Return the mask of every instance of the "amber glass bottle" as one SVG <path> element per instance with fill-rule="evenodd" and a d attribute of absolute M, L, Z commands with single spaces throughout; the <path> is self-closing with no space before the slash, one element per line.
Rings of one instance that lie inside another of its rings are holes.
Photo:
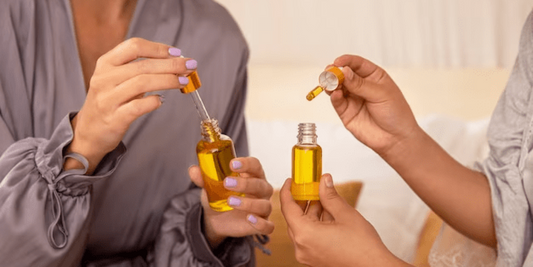
<path fill-rule="evenodd" d="M 298 131 L 298 143 L 292 148 L 292 179 L 291 192 L 295 200 L 303 201 L 312 200 L 319 200 L 319 188 L 320 178 L 322 174 L 322 148 L 317 143 L 316 127 L 314 123 L 300 123 Z"/>
<path fill-rule="evenodd" d="M 217 120 L 212 119 L 202 121 L 202 140 L 199 141 L 196 148 L 200 169 L 201 167 L 202 176 L 210 207 L 214 210 L 220 212 L 234 209 L 227 204 L 227 198 L 232 195 L 243 195 L 226 189 L 223 184 L 223 180 L 229 176 L 235 177 L 239 175 L 231 170 L 229 164 L 232 159 L 235 158 L 235 152 L 233 142 L 229 137 L 220 133 L 220 129 Z"/>

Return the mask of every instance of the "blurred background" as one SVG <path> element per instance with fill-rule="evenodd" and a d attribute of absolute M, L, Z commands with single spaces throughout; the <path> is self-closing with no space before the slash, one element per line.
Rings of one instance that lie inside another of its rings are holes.
<path fill-rule="evenodd" d="M 261 159 L 269 180 L 277 189 L 291 174 L 291 148 L 296 142 L 297 126 L 298 122 L 317 122 L 318 142 L 323 148 L 323 171 L 331 173 L 337 183 L 356 180 L 365 184 L 356 207 L 376 228 L 390 250 L 404 260 L 412 261 L 420 233 L 429 209 L 410 190 L 396 173 L 374 153 L 355 140 L 343 127 L 330 104 L 328 95 L 322 94 L 310 103 L 305 98 L 306 94 L 317 85 L 320 72 L 337 57 L 343 54 L 358 54 L 385 68 L 400 87 L 422 127 L 461 163 L 470 166 L 488 154 L 485 134 L 488 120 L 504 87 L 516 57 L 521 29 L 533 5 L 530 0 L 293 0 L 216 0 L 231 13 L 241 28 L 250 48 L 248 91 L 246 113 L 251 155 Z"/>

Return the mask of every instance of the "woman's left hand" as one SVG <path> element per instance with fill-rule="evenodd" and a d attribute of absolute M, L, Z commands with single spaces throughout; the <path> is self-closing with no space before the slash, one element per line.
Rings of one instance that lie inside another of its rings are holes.
<path fill-rule="evenodd" d="M 295 246 L 295 257 L 301 263 L 312 266 L 410 266 L 393 255 L 385 246 L 373 226 L 358 212 L 339 196 L 333 185 L 331 175 L 325 173 L 321 180 L 319 189 L 320 201 L 312 201 L 305 213 L 292 197 L 290 190 L 291 184 L 291 179 L 287 179 L 280 193 L 281 210 L 286 220 L 288 228 L 288 233 Z"/>
<path fill-rule="evenodd" d="M 206 237 L 212 248 L 216 248 L 226 237 L 241 237 L 256 234 L 269 234 L 273 232 L 274 228 L 274 224 L 268 218 L 272 210 L 270 199 L 273 193 L 273 188 L 266 180 L 262 166 L 258 159 L 251 157 L 235 158 L 230 163 L 231 170 L 239 174 L 239 177 L 226 177 L 224 181 L 224 186 L 229 190 L 240 193 L 244 193 L 245 197 L 233 196 L 229 196 L 228 203 L 235 209 L 225 212 L 216 212 L 209 207 L 206 193 L 203 189 L 201 199 L 204 212 L 204 227 Z M 204 188 L 200 167 L 194 166 L 189 169 L 189 174 L 193 182 L 198 186 Z"/>

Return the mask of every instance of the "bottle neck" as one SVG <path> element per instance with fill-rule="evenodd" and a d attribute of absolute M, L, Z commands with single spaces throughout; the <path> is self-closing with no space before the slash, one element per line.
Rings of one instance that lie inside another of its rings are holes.
<path fill-rule="evenodd" d="M 221 131 L 218 125 L 218 121 L 215 119 L 206 119 L 208 120 L 203 120 L 201 123 L 201 134 L 203 138 L 204 141 L 209 142 L 215 142 L 220 140 L 221 135 Z"/>
<path fill-rule="evenodd" d="M 304 144 L 313 145 L 317 145 L 316 125 L 313 123 L 300 123 L 298 126 L 298 143 L 299 145 Z"/>

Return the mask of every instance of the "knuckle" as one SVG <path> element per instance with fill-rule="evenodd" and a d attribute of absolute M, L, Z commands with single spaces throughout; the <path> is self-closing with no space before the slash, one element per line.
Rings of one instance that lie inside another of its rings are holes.
<path fill-rule="evenodd" d="M 262 235 L 263 234 L 268 235 L 272 233 L 273 233 L 274 229 L 274 227 L 269 226 L 271 225 L 265 224 L 265 226 L 262 232 L 261 230 Z"/>
<path fill-rule="evenodd" d="M 270 201 L 266 201 L 265 206 L 265 213 L 268 217 L 271 214 L 272 210 L 272 205 Z"/>
<path fill-rule="evenodd" d="M 335 199 L 337 197 L 337 193 L 333 190 L 328 190 L 327 194 L 326 192 L 326 197 L 329 199 Z"/>
<path fill-rule="evenodd" d="M 239 177 L 238 179 L 237 177 L 237 185 L 235 189 L 236 189 L 243 192 L 248 190 L 250 186 L 249 183 L 250 182 L 246 179 L 243 179 Z"/>
<path fill-rule="evenodd" d="M 255 157 L 249 157 L 249 158 L 251 165 L 254 165 L 261 166 L 261 164 L 259 160 Z"/>
<path fill-rule="evenodd" d="M 296 246 L 301 247 L 305 244 L 306 244 L 307 238 L 305 238 L 305 236 L 301 234 L 299 234 L 294 236 L 294 242 Z"/>
<path fill-rule="evenodd" d="M 273 194 L 274 190 L 271 184 L 267 182 L 266 181 L 267 190 L 266 188 L 267 197 L 270 198 Z"/>
<path fill-rule="evenodd" d="M 148 72 L 150 68 L 149 69 L 149 64 L 148 60 L 143 60 L 135 63 L 137 68 L 137 72 L 141 74 L 147 73 Z"/>
<path fill-rule="evenodd" d="M 105 65 L 105 54 L 101 56 L 96 60 L 96 62 L 95 69 L 98 69 Z"/>
<path fill-rule="evenodd" d="M 149 76 L 145 74 L 141 74 L 136 76 L 131 80 L 131 84 L 134 85 L 132 89 L 133 89 L 135 94 L 141 93 L 143 88 L 147 87 L 149 83 L 148 80 Z"/>
<path fill-rule="evenodd" d="M 135 52 L 137 54 L 139 54 L 140 51 L 142 46 L 143 39 L 136 37 L 134 37 L 129 39 L 125 42 L 127 49 L 128 49 Z"/>
<path fill-rule="evenodd" d="M 156 51 L 158 55 L 164 56 L 169 54 L 169 52 L 167 51 L 169 51 L 167 47 L 163 45 L 158 45 L 156 49 L 158 51 Z"/>
<path fill-rule="evenodd" d="M 140 117 L 138 116 L 142 115 L 142 109 L 139 101 L 132 101 L 131 104 L 130 115 L 134 117 Z"/>
<path fill-rule="evenodd" d="M 181 71 L 183 63 L 181 59 L 179 58 L 173 58 L 171 59 L 170 60 L 170 68 L 173 73 L 179 73 Z"/>
<path fill-rule="evenodd" d="M 106 97 L 105 98 L 104 94 L 95 94 L 94 97 L 94 107 L 102 113 L 103 113 L 106 107 L 105 103 Z"/>
<path fill-rule="evenodd" d="M 99 76 L 92 76 L 89 82 L 89 87 L 92 89 L 97 89 L 95 90 L 88 90 L 90 91 L 94 91 L 91 93 L 97 93 L 98 89 L 102 88 L 104 86 L 102 80 Z"/>

